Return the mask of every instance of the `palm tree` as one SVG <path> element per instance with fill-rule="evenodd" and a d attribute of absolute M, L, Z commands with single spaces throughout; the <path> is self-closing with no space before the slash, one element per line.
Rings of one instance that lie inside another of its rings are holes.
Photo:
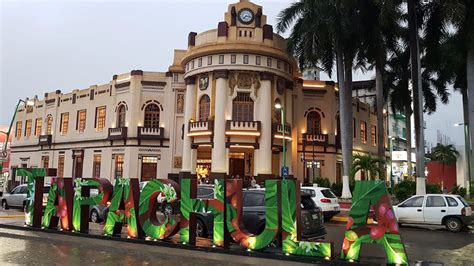
<path fill-rule="evenodd" d="M 350 162 L 352 162 L 352 74 L 353 60 L 356 53 L 356 38 L 357 26 L 356 20 L 358 11 L 355 7 L 356 0 L 299 0 L 280 12 L 277 25 L 278 32 L 285 32 L 291 28 L 291 33 L 288 42 L 288 50 L 298 61 L 301 68 L 319 66 L 331 76 L 335 61 L 336 64 L 340 104 L 341 140 L 343 163 L 343 185 L 342 198 L 351 198 L 349 186 Z"/>
<path fill-rule="evenodd" d="M 384 168 L 379 165 L 384 165 L 384 160 L 379 158 L 369 155 L 355 154 L 351 169 L 351 178 L 354 178 L 357 173 L 360 172 L 369 176 L 371 180 L 375 180 L 378 176 L 379 179 L 385 179 L 385 172 Z"/>
<path fill-rule="evenodd" d="M 474 11 L 474 1 L 466 0 L 454 0 L 452 1 L 433 1 L 423 7 L 421 12 L 424 16 L 426 23 L 426 51 L 427 57 L 431 57 L 431 65 L 438 66 L 437 71 L 437 75 L 443 75 L 448 79 L 450 78 L 454 88 L 461 92 L 463 100 L 463 106 L 464 122 L 468 127 L 469 142 L 474 143 L 474 130 L 471 129 L 474 124 L 474 116 L 468 114 L 474 112 L 474 19 L 472 15 Z M 472 169 L 474 165 L 474 157 L 471 152 L 469 163 Z M 474 173 L 471 169 L 471 179 Z"/>
<path fill-rule="evenodd" d="M 384 100 L 383 77 L 388 53 L 393 51 L 397 45 L 398 36 L 401 31 L 400 23 L 402 17 L 401 0 L 395 0 L 381 1 L 373 0 L 363 0 L 358 2 L 362 5 L 361 9 L 361 25 L 363 26 L 362 37 L 362 49 L 358 59 L 369 62 L 369 69 L 375 68 L 376 78 L 376 99 L 377 121 L 378 157 L 382 159 L 385 158 L 384 128 L 383 108 L 384 110 Z"/>
<path fill-rule="evenodd" d="M 443 177 L 442 178 L 441 185 L 442 189 L 444 187 L 443 182 L 444 184 L 445 172 L 445 165 L 450 165 L 456 163 L 459 152 L 455 149 L 453 145 L 449 145 L 437 144 L 437 145 L 433 150 L 432 154 L 431 155 L 431 159 L 438 162 L 442 164 Z"/>

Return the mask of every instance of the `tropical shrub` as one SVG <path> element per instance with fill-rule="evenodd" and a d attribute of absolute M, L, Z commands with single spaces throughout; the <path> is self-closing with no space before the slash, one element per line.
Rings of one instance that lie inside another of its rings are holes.
<path fill-rule="evenodd" d="M 416 193 L 416 181 L 405 180 L 400 182 L 400 183 L 395 185 L 394 190 L 395 197 L 401 202 L 407 199 Z"/>
<path fill-rule="evenodd" d="M 466 192 L 467 192 L 466 188 L 458 186 L 459 185 L 457 185 L 453 187 L 451 191 L 452 194 L 461 195 L 459 196 L 464 197 L 466 196 Z"/>
<path fill-rule="evenodd" d="M 352 180 L 358 172 L 362 172 L 366 173 L 369 179 L 374 180 L 378 177 L 378 179 L 383 179 L 385 176 L 385 172 L 383 167 L 384 161 L 375 157 L 368 155 L 357 154 L 353 156 L 353 160 L 351 168 L 351 173 L 350 173 Z"/>
<path fill-rule="evenodd" d="M 441 186 L 438 184 L 426 184 L 426 193 L 429 194 L 441 194 L 442 192 Z"/>
<path fill-rule="evenodd" d="M 336 196 L 341 197 L 342 193 L 342 187 L 343 187 L 342 183 L 336 184 L 338 183 L 333 183 L 331 186 L 331 190 L 333 191 Z"/>
<path fill-rule="evenodd" d="M 315 183 L 320 187 L 325 187 L 330 188 L 331 186 L 331 184 L 328 178 L 324 178 L 318 177 L 320 178 L 316 178 L 314 182 Z"/>

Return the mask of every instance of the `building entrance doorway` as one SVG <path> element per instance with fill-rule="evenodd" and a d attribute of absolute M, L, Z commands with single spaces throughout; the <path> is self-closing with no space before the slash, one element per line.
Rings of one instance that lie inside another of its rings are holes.
<path fill-rule="evenodd" d="M 74 165 L 75 163 L 74 174 L 74 178 L 82 178 L 83 176 L 83 157 L 76 157 L 75 160 Z"/>
<path fill-rule="evenodd" d="M 144 156 L 143 158 L 142 156 L 141 173 L 141 181 L 150 181 L 157 178 L 157 166 L 158 158 L 156 157 L 148 156 Z"/>
<path fill-rule="evenodd" d="M 307 160 L 306 163 L 306 174 L 307 178 L 310 182 L 314 184 L 316 180 L 316 179 L 321 177 L 321 161 L 317 161 Z"/>
<path fill-rule="evenodd" d="M 229 155 L 229 176 L 232 178 L 236 178 L 238 177 L 242 179 L 245 177 L 245 159 L 246 155 L 244 152 L 240 152 L 234 151 L 236 152 L 231 152 Z"/>

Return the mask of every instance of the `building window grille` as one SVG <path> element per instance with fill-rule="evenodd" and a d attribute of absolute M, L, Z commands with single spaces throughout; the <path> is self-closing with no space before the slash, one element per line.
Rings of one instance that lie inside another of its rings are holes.
<path fill-rule="evenodd" d="M 85 131 L 86 125 L 86 110 L 80 110 L 81 111 L 78 111 L 77 119 L 78 123 L 77 126 L 77 130 L 81 133 L 83 133 Z"/>
<path fill-rule="evenodd" d="M 372 125 L 371 128 L 371 142 L 372 146 L 376 146 L 377 144 L 377 135 L 376 126 Z"/>
<path fill-rule="evenodd" d="M 31 135 L 32 124 L 32 120 L 30 119 L 28 120 L 26 120 L 25 125 L 25 135 L 26 137 L 30 137 Z"/>
<path fill-rule="evenodd" d="M 42 125 L 42 118 L 37 118 L 35 124 L 35 136 L 37 137 L 41 135 Z"/>
<path fill-rule="evenodd" d="M 308 134 L 320 135 L 321 133 L 321 117 L 319 113 L 315 111 L 311 111 L 307 116 L 307 130 Z"/>
<path fill-rule="evenodd" d="M 147 105 L 145 109 L 144 122 L 144 127 L 147 128 L 159 128 L 160 126 L 160 107 L 156 104 L 151 104 Z"/>
<path fill-rule="evenodd" d="M 202 96 L 199 102 L 199 121 L 207 121 L 210 115 L 210 100 L 209 96 L 205 94 L 205 95 Z"/>
<path fill-rule="evenodd" d="M 96 107 L 96 127 L 97 131 L 101 132 L 105 128 L 106 116 L 106 106 Z"/>
<path fill-rule="evenodd" d="M 94 155 L 93 160 L 93 177 L 96 178 L 100 178 L 101 164 L 101 155 Z"/>
<path fill-rule="evenodd" d="M 232 117 L 233 121 L 253 121 L 254 117 L 254 103 L 250 96 L 250 93 L 239 93 L 241 92 L 237 93 L 237 97 L 233 100 L 233 110 Z"/>
<path fill-rule="evenodd" d="M 368 143 L 367 142 L 367 126 L 366 122 L 362 121 L 360 122 L 360 126 L 361 142 L 364 144 Z"/>
<path fill-rule="evenodd" d="M 126 106 L 123 104 L 119 106 L 117 114 L 117 127 L 120 128 L 125 127 L 126 125 Z"/>
<path fill-rule="evenodd" d="M 52 129 L 53 119 L 51 115 L 49 115 L 46 119 L 46 127 L 47 125 L 46 134 L 48 135 L 52 135 Z"/>
<path fill-rule="evenodd" d="M 58 158 L 58 167 L 57 171 L 58 177 L 64 177 L 64 159 L 65 159 L 64 155 L 60 155 Z"/>
<path fill-rule="evenodd" d="M 123 173 L 124 159 L 124 155 L 122 154 L 118 155 L 115 155 L 115 178 L 117 179 L 123 177 Z"/>
<path fill-rule="evenodd" d="M 66 135 L 68 131 L 69 123 L 69 113 L 62 113 L 61 116 L 61 125 L 60 129 L 61 135 Z"/>

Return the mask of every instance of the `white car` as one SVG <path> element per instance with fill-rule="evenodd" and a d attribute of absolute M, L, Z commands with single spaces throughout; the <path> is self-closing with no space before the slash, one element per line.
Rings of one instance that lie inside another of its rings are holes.
<path fill-rule="evenodd" d="M 472 221 L 471 215 L 472 211 L 466 201 L 460 195 L 432 194 L 426 195 L 415 195 L 394 207 L 395 214 L 400 225 L 401 224 L 405 223 L 410 224 L 445 225 L 448 230 L 454 232 L 459 232 L 465 227 L 470 225 Z"/>
<path fill-rule="evenodd" d="M 20 208 L 24 209 L 24 208 L 26 204 L 26 200 L 27 196 L 26 197 L 27 189 L 27 184 L 23 184 L 16 187 L 9 192 L 4 194 L 1 200 L 2 205 L 2 209 L 7 209 L 10 207 Z M 46 203 L 50 187 L 49 185 L 45 185 L 43 189 L 43 206 L 47 204 Z"/>
<path fill-rule="evenodd" d="M 340 212 L 340 208 L 337 196 L 328 188 L 313 186 L 314 187 L 308 186 L 302 186 L 301 191 L 311 195 L 311 198 L 316 205 L 321 208 L 323 212 L 324 218 L 327 221 L 331 220 L 333 216 L 334 216 Z"/>

